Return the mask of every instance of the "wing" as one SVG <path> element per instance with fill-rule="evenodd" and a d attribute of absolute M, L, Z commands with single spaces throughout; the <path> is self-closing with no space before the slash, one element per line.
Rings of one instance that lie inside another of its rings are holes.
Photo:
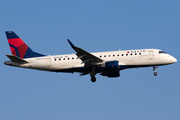
<path fill-rule="evenodd" d="M 71 41 L 68 39 L 67 39 L 72 48 L 77 52 L 76 55 L 79 56 L 77 57 L 83 61 L 81 62 L 86 64 L 84 65 L 92 64 L 90 65 L 95 64 L 101 62 L 103 62 L 103 60 L 97 57 L 82 49 L 73 45 Z"/>

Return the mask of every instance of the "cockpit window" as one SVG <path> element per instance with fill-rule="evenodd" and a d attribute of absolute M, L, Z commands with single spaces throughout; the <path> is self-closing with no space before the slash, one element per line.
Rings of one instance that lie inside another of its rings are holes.
<path fill-rule="evenodd" d="M 159 54 L 167 53 L 166 52 L 162 51 L 159 51 Z"/>

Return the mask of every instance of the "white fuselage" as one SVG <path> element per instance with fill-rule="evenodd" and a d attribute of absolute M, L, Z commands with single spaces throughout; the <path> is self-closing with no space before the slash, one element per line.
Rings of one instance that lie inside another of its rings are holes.
<path fill-rule="evenodd" d="M 150 66 L 158 66 L 170 64 L 175 63 L 177 60 L 175 58 L 168 54 L 163 52 L 161 53 L 160 51 L 162 50 L 154 49 L 140 49 L 138 50 L 132 50 L 116 51 L 106 52 L 102 52 L 90 53 L 93 55 L 103 60 L 104 61 L 114 61 L 114 60 L 118 61 L 119 66 L 119 70 L 125 69 L 128 68 L 147 67 Z M 64 55 L 45 56 L 41 57 L 31 58 L 23 59 L 29 62 L 24 64 L 15 63 L 11 62 L 12 63 L 7 65 L 9 65 L 26 68 L 41 70 L 47 71 L 62 72 L 77 72 L 81 71 L 80 69 L 84 67 L 84 63 L 80 60 L 82 59 L 77 58 L 76 54 L 68 54 Z"/>
<path fill-rule="evenodd" d="M 149 67 L 153 67 L 154 75 L 154 76 L 158 76 L 156 70 L 158 66 L 171 64 L 177 62 L 177 60 L 172 56 L 168 54 L 163 51 L 156 49 L 144 49 L 116 51 L 104 52 L 100 52 L 90 53 L 86 51 L 81 48 L 76 46 L 68 39 L 67 40 L 73 50 L 76 51 L 76 54 L 57 55 L 51 56 L 46 56 L 42 54 L 35 52 L 19 37 L 12 31 L 5 31 L 12 55 L 5 55 L 12 61 L 8 61 L 4 62 L 4 64 L 12 66 L 26 68 L 46 71 L 57 72 L 70 72 L 68 73 L 79 72 L 80 76 L 89 74 L 91 77 L 91 81 L 95 83 L 96 79 L 95 75 L 98 73 L 103 76 L 110 77 L 119 77 L 120 75 L 120 70 L 126 69 L 128 68 Z"/>

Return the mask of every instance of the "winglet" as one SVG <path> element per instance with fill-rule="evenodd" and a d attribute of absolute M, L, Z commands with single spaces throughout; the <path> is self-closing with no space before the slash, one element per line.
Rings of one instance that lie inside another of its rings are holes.
<path fill-rule="evenodd" d="M 67 39 L 72 48 L 74 48 L 75 47 L 69 39 Z"/>

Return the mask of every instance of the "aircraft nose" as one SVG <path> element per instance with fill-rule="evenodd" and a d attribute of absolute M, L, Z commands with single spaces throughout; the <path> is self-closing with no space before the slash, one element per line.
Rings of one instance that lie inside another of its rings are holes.
<path fill-rule="evenodd" d="M 171 61 L 172 63 L 176 63 L 177 61 L 177 59 L 173 57 L 171 57 Z"/>

